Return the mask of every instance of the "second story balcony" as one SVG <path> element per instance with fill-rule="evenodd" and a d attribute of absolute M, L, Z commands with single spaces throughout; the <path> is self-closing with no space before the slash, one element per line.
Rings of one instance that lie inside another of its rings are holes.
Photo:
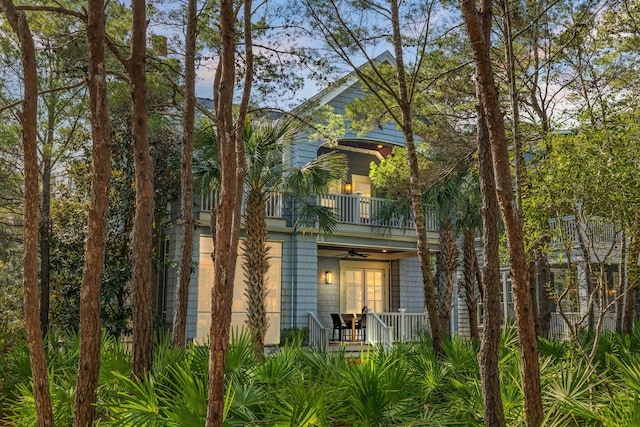
<path fill-rule="evenodd" d="M 374 227 L 386 227 L 398 229 L 415 229 L 414 219 L 398 214 L 389 214 L 392 210 L 394 201 L 387 199 L 362 196 L 358 194 L 337 194 L 331 193 L 318 198 L 317 204 L 334 209 L 339 223 L 344 224 L 369 226 Z M 272 192 L 269 196 L 266 208 L 267 218 L 278 219 L 284 219 L 286 198 L 282 193 Z M 425 223 L 428 231 L 438 231 L 438 221 L 433 208 L 427 205 L 425 209 Z M 203 220 L 207 219 L 216 197 L 214 191 L 201 197 L 200 211 L 206 214 L 207 218 L 199 218 Z M 242 210 L 244 214 L 245 207 L 243 202 Z"/>
<path fill-rule="evenodd" d="M 590 217 L 580 221 L 573 215 L 560 218 L 552 218 L 548 222 L 551 233 L 551 243 L 556 246 L 564 246 L 570 248 L 579 245 L 581 240 L 586 244 L 590 246 L 603 246 L 616 245 L 620 243 L 621 235 L 620 230 L 613 224 L 601 218 L 595 217 Z"/>
<path fill-rule="evenodd" d="M 415 225 L 413 218 L 407 218 L 402 215 L 393 213 L 394 200 L 363 196 L 359 194 L 334 194 L 332 193 L 318 198 L 318 204 L 334 209 L 340 223 L 359 225 L 365 225 L 377 227 L 403 228 L 414 229 Z M 428 231 L 437 231 L 438 227 L 438 223 L 437 218 L 432 207 L 427 205 L 425 208 L 425 218 L 426 226 Z"/>

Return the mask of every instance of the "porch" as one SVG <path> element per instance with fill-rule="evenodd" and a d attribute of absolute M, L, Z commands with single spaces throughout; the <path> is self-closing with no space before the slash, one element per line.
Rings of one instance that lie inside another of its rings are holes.
<path fill-rule="evenodd" d="M 429 333 L 429 325 L 427 313 L 406 313 L 402 308 L 396 313 L 368 313 L 365 339 L 358 341 L 342 341 L 346 346 L 353 345 L 375 345 L 380 344 L 387 349 L 396 342 L 415 341 Z M 319 349 L 330 349 L 330 344 L 337 343 L 331 340 L 333 331 L 331 327 L 324 326 L 315 314 L 309 312 L 309 345 Z M 557 313 L 552 313 L 549 335 L 549 339 L 565 340 L 570 338 L 570 330 L 566 321 Z M 609 313 L 603 316 L 600 331 L 615 331 L 616 318 L 614 313 Z M 580 319 L 580 313 L 566 313 L 566 317 L 574 326 Z"/>
<path fill-rule="evenodd" d="M 404 309 L 400 309 L 397 313 L 392 312 L 378 313 L 374 313 L 370 312 L 366 314 L 366 332 L 358 337 L 365 337 L 358 343 L 370 345 L 375 345 L 379 344 L 386 348 L 390 347 L 396 342 L 411 341 L 415 341 L 426 334 L 428 334 L 429 328 L 427 313 L 406 313 Z M 318 349 L 329 349 L 331 340 L 333 333 L 333 328 L 324 326 L 315 313 L 308 313 L 309 323 L 309 345 Z"/>

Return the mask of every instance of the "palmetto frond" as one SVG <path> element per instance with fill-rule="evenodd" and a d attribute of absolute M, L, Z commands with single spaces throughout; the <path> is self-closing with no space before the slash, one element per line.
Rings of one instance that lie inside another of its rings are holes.
<path fill-rule="evenodd" d="M 301 199 L 313 197 L 317 195 L 325 195 L 328 191 L 328 184 L 334 180 L 340 180 L 344 178 L 347 167 L 347 161 L 344 155 L 333 152 L 329 152 L 321 155 L 302 166 L 288 171 L 284 181 L 287 192 L 292 194 Z"/>
<path fill-rule="evenodd" d="M 194 183 L 197 190 L 203 193 L 207 193 L 213 189 L 219 188 L 221 178 L 219 153 L 217 143 L 217 135 L 214 127 L 209 127 L 200 130 L 196 137 L 196 144 L 199 148 L 194 152 L 193 165 Z"/>
<path fill-rule="evenodd" d="M 340 224 L 334 210 L 328 207 L 322 206 L 312 203 L 301 201 L 298 205 L 296 227 L 314 227 L 317 223 L 318 231 L 322 234 L 331 234 L 335 232 Z"/>

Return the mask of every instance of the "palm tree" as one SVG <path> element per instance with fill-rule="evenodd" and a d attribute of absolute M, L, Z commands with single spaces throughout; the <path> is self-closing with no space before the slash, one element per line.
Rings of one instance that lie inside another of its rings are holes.
<path fill-rule="evenodd" d="M 266 208 L 271 192 L 280 192 L 294 199 L 295 203 L 297 220 L 306 224 L 317 223 L 320 233 L 330 233 L 336 229 L 338 223 L 332 209 L 312 203 L 316 196 L 325 194 L 331 181 L 342 178 L 347 165 L 345 156 L 333 152 L 324 154 L 297 168 L 289 168 L 283 162 L 283 151 L 285 144 L 292 136 L 296 130 L 290 122 L 246 121 L 244 133 L 246 155 L 245 164 L 245 209 L 243 217 L 246 237 L 242 244 L 244 252 L 243 266 L 248 307 L 248 318 L 247 323 L 252 334 L 256 359 L 261 360 L 264 354 L 264 339 L 268 326 L 265 303 L 267 295 L 266 276 L 268 268 L 269 250 L 267 243 L 267 225 Z M 219 188 L 219 164 L 216 145 L 217 139 L 214 130 L 206 130 L 200 133 L 200 147 L 194 155 L 194 173 L 196 177 L 196 186 L 205 192 Z"/>
<path fill-rule="evenodd" d="M 478 173 L 471 171 L 460 179 L 458 198 L 456 205 L 456 231 L 463 236 L 463 270 L 464 278 L 458 291 L 463 297 L 468 310 L 470 333 L 472 340 L 479 343 L 479 334 L 477 318 L 477 291 L 482 292 L 479 266 L 475 244 L 476 233 L 482 227 L 481 202 Z"/>
<path fill-rule="evenodd" d="M 440 249 L 439 259 L 442 272 L 440 283 L 438 289 L 438 315 L 443 333 L 450 334 L 450 318 L 453 305 L 453 293 L 455 281 L 455 276 L 458 265 L 459 252 L 455 238 L 453 218 L 456 201 L 458 200 L 460 175 L 459 173 L 431 188 L 425 195 L 427 202 L 433 205 L 436 211 L 439 221 Z"/>

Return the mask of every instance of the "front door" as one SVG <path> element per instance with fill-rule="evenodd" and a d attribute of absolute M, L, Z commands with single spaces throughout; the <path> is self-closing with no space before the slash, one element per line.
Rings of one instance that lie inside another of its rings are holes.
<path fill-rule="evenodd" d="M 368 311 L 379 313 L 388 310 L 388 264 L 384 263 L 344 261 L 340 263 L 341 277 L 341 313 L 361 313 L 363 307 L 367 307 Z"/>

